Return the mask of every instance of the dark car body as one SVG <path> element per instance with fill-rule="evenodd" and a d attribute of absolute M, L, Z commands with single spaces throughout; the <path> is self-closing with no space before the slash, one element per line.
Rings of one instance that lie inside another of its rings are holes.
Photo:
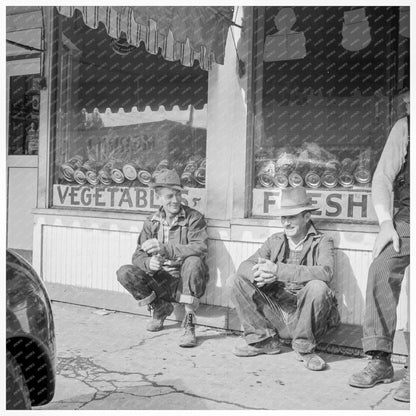
<path fill-rule="evenodd" d="M 7 309 L 6 329 L 7 379 L 7 409 L 29 408 L 33 406 L 45 404 L 52 400 L 55 389 L 55 331 L 50 299 L 41 280 L 31 265 L 22 257 L 12 250 L 8 249 L 6 253 Z"/>

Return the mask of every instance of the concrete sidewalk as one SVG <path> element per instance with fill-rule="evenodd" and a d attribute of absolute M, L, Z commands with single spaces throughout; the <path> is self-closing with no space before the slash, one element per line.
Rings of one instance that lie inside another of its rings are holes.
<path fill-rule="evenodd" d="M 242 341 L 240 337 L 215 329 L 197 326 L 199 344 L 196 348 L 184 349 L 176 345 L 183 330 L 177 322 L 167 321 L 165 330 L 157 333 L 150 333 L 145 330 L 147 318 L 142 316 L 101 310 L 82 306 L 53 302 L 57 342 L 57 384 L 54 400 L 49 404 L 35 409 L 105 409 L 134 410 L 147 409 L 170 410 L 231 410 L 235 409 L 276 410 L 408 410 L 410 405 L 395 401 L 392 396 L 404 372 L 403 365 L 395 365 L 395 381 L 390 384 L 382 384 L 368 390 L 352 388 L 347 383 L 349 376 L 365 367 L 366 359 L 323 354 L 329 368 L 321 372 L 313 372 L 306 369 L 296 360 L 291 349 L 285 348 L 280 355 L 239 358 L 231 354 L 235 343 Z"/>

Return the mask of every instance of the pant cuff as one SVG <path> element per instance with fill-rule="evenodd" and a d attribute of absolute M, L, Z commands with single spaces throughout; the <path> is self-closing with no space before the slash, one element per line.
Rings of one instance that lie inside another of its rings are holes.
<path fill-rule="evenodd" d="M 199 299 L 191 295 L 183 294 L 178 294 L 177 297 L 177 302 L 179 303 L 192 305 L 195 311 L 197 307 L 198 307 L 200 302 Z"/>
<path fill-rule="evenodd" d="M 152 293 L 148 296 L 140 300 L 138 300 L 138 305 L 141 306 L 145 306 L 149 304 L 155 300 L 156 298 L 156 294 L 153 290 Z"/>
<path fill-rule="evenodd" d="M 316 347 L 316 344 L 306 339 L 294 339 L 296 340 L 292 340 L 292 349 L 297 352 L 302 353 L 310 353 L 314 351 Z"/>
<path fill-rule="evenodd" d="M 244 335 L 244 338 L 248 345 L 249 344 L 254 344 L 273 337 L 277 335 L 277 332 L 269 329 L 266 329 L 264 333 L 265 334 L 256 334 L 252 333 L 250 334 Z"/>
<path fill-rule="evenodd" d="M 392 353 L 393 349 L 393 340 L 387 337 L 375 336 L 370 336 L 368 337 L 363 337 L 362 340 L 363 350 L 365 353 L 372 350 L 381 351 L 389 353 Z"/>

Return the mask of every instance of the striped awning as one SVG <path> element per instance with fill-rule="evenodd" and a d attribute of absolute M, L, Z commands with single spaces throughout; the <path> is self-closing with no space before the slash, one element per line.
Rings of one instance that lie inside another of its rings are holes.
<path fill-rule="evenodd" d="M 205 70 L 211 69 L 213 61 L 223 65 L 225 46 L 229 27 L 232 23 L 233 7 L 226 6 L 218 7 L 173 7 L 105 6 L 56 6 L 59 13 L 68 17 L 72 17 L 77 9 L 81 12 L 84 22 L 88 27 L 96 29 L 100 22 L 105 25 L 108 35 L 116 40 L 125 35 L 129 44 L 138 47 L 142 41 L 150 54 L 157 54 L 160 50 L 163 57 L 169 61 L 179 61 L 187 67 L 193 66 L 195 60 L 199 61 L 200 67 Z"/>

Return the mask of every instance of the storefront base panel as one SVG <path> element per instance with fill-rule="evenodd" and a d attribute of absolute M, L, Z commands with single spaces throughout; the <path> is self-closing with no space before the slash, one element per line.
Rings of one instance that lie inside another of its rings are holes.
<path fill-rule="evenodd" d="M 35 215 L 33 264 L 46 282 L 108 291 L 125 294 L 125 291 L 117 281 L 116 272 L 121 265 L 130 263 L 132 254 L 136 247 L 138 235 L 143 224 L 144 216 L 139 214 L 120 214 L 112 219 L 110 214 L 83 213 L 82 217 L 75 211 L 42 210 L 42 215 Z M 224 307 L 231 307 L 226 288 L 226 282 L 229 276 L 235 273 L 240 263 L 254 253 L 268 235 L 276 231 L 275 225 L 248 227 L 222 222 L 208 221 L 209 246 L 207 260 L 210 272 L 210 278 L 205 295 L 201 299 L 203 304 Z M 336 249 L 336 267 L 335 276 L 331 285 L 337 296 L 342 324 L 361 325 L 364 313 L 365 295 L 368 269 L 371 263 L 371 250 L 375 235 L 362 229 L 344 231 L 334 228 L 323 231 L 333 236 Z M 404 280 L 398 310 L 397 330 L 409 330 L 408 318 L 409 314 L 408 305 L 409 288 L 407 276 Z"/>
<path fill-rule="evenodd" d="M 150 317 L 151 315 L 147 306 L 139 306 L 132 296 L 126 292 L 120 293 L 114 291 L 94 289 L 63 284 L 46 282 L 45 284 L 48 292 L 52 300 L 62 302 L 115 311 L 130 313 Z M 233 330 L 240 331 L 240 326 L 239 321 L 235 311 L 225 307 L 200 304 L 197 313 L 197 323 L 200 325 L 229 330 Z M 173 314 L 167 319 L 175 321 L 182 322 L 184 315 L 184 307 L 175 303 L 175 308 Z"/>
<path fill-rule="evenodd" d="M 68 303 L 114 311 L 129 313 L 150 317 L 147 307 L 139 307 L 135 301 L 129 294 L 54 283 L 46 282 L 48 293 L 53 301 Z M 362 333 L 362 327 L 358 325 L 341 324 L 340 326 L 329 331 L 321 341 L 318 347 L 320 351 L 351 356 L 363 356 L 361 341 Z M 199 325 L 207 326 L 235 332 L 241 332 L 241 327 L 235 310 L 231 308 L 201 304 L 197 313 L 197 321 Z M 397 331 L 394 341 L 394 361 L 404 363 L 408 352 L 409 332 Z M 183 307 L 174 303 L 175 308 L 173 313 L 167 320 L 182 322 L 184 315 Z"/>

